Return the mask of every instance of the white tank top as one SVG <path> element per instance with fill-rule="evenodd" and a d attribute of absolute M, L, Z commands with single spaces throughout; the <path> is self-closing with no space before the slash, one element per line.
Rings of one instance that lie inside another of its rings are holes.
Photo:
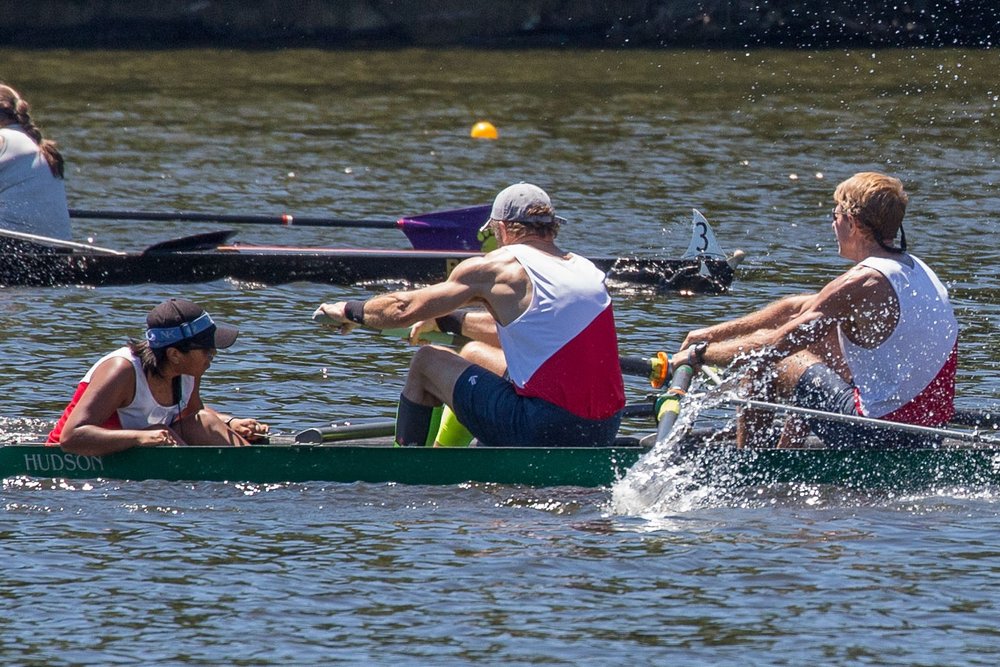
<path fill-rule="evenodd" d="M 857 388 L 862 414 L 873 417 L 885 416 L 906 405 L 932 383 L 951 358 L 956 347 L 958 327 L 946 289 L 931 269 L 917 257 L 908 254 L 896 259 L 869 257 L 858 264 L 878 271 L 888 279 L 898 299 L 900 312 L 896 327 L 887 340 L 871 350 L 854 344 L 838 329 L 841 347 Z M 912 259 L 912 267 L 905 262 Z"/>
<path fill-rule="evenodd" d="M 54 175 L 36 143 L 15 124 L 0 128 L 0 136 L 3 140 L 0 146 L 0 228 L 65 240 L 71 239 L 71 228 L 63 180 Z"/>
<path fill-rule="evenodd" d="M 132 354 L 128 347 L 122 347 L 102 357 L 84 376 L 82 383 L 89 384 L 97 367 L 106 360 L 117 357 L 126 358 L 131 362 L 135 373 L 136 387 L 133 402 L 117 410 L 122 429 L 141 429 L 155 425 L 168 425 L 175 421 L 188 405 L 194 388 L 195 380 L 193 376 L 181 375 L 181 398 L 178 404 L 164 406 L 157 402 L 151 392 L 139 358 Z"/>
<path fill-rule="evenodd" d="M 498 326 L 497 331 L 508 365 L 508 373 L 519 394 L 541 398 L 585 419 L 605 419 L 617 413 L 624 406 L 624 389 L 620 366 L 612 303 L 604 283 L 605 275 L 588 260 L 573 254 L 566 259 L 556 258 L 525 244 L 515 244 L 501 248 L 515 257 L 528 274 L 533 286 L 531 302 L 525 312 L 506 326 Z"/>

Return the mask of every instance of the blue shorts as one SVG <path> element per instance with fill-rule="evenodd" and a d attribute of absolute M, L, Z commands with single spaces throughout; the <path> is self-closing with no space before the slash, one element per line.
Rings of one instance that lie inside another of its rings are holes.
<path fill-rule="evenodd" d="M 608 446 L 614 443 L 621 420 L 621 412 L 604 420 L 589 420 L 575 415 L 543 399 L 522 396 L 517 394 L 513 383 L 477 365 L 472 365 L 460 375 L 453 390 L 454 400 L 453 411 L 463 425 L 484 445 L 497 446 Z"/>
<path fill-rule="evenodd" d="M 932 446 L 939 439 L 931 437 L 874 427 L 856 423 L 826 420 L 807 416 L 806 421 L 811 429 L 827 446 L 836 448 L 895 447 Z M 807 369 L 799 379 L 794 392 L 794 404 L 799 407 L 808 408 L 838 414 L 858 416 L 855 400 L 855 389 L 830 367 L 818 362 Z"/>

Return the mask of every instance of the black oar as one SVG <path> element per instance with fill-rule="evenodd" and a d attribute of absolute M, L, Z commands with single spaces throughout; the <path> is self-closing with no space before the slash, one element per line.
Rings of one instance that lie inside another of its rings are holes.
<path fill-rule="evenodd" d="M 361 219 L 348 219 L 324 217 L 296 216 L 291 214 L 271 215 L 200 213 L 184 212 L 158 212 L 127 210 L 95 210 L 69 209 L 69 215 L 74 218 L 117 220 L 151 221 L 212 222 L 231 224 L 249 224 L 335 228 L 400 229 L 417 250 L 482 251 L 482 242 L 478 237 L 479 229 L 489 216 L 490 206 L 479 205 L 464 208 L 403 217 L 397 220 Z"/>
<path fill-rule="evenodd" d="M 70 209 L 69 214 L 74 218 L 152 221 L 214 222 L 236 224 L 254 224 L 273 225 L 395 229 L 399 226 L 396 221 L 386 220 L 344 219 L 321 217 L 294 216 L 290 214 L 272 215 L 214 214 L 183 212 L 158 212 L 123 210 L 92 210 Z"/>
<path fill-rule="evenodd" d="M 643 377 L 649 380 L 653 388 L 661 388 L 671 377 L 672 371 L 668 356 L 663 352 L 659 352 L 655 357 L 644 357 L 624 355 L 619 357 L 621 369 L 624 375 Z M 421 338 L 429 342 L 444 345 L 461 346 L 471 340 L 459 335 L 434 331 L 421 333 Z M 405 340 L 409 338 L 409 328 L 404 328 L 382 330 L 380 333 L 386 336 Z"/>
<path fill-rule="evenodd" d="M 395 421 L 375 418 L 361 418 L 335 422 L 327 426 L 306 429 L 295 434 L 294 439 L 296 443 L 311 444 L 338 442 L 387 437 L 394 435 L 395 429 Z"/>

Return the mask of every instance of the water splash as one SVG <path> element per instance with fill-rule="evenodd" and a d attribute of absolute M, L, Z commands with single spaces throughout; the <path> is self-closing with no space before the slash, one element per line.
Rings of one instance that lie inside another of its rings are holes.
<path fill-rule="evenodd" d="M 667 440 L 656 445 L 635 464 L 624 477 L 613 485 L 610 506 L 611 513 L 651 518 L 671 513 L 690 511 L 707 505 L 720 495 L 718 487 L 698 477 L 691 459 L 683 454 L 692 447 L 706 446 L 700 437 L 692 437 L 692 430 L 696 420 L 724 402 L 729 389 L 725 384 L 701 392 L 697 386 L 685 396 L 680 416 Z M 713 430 L 709 437 L 718 432 Z"/>

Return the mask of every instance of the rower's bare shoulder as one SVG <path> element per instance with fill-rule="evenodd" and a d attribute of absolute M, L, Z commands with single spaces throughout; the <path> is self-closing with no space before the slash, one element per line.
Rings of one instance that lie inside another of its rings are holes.
<path fill-rule="evenodd" d="M 817 301 L 821 309 L 829 313 L 847 315 L 856 314 L 859 307 L 863 304 L 883 304 L 894 298 L 894 291 L 888 280 L 879 272 L 868 267 L 856 266 L 848 270 L 827 284 L 818 296 Z"/>
<path fill-rule="evenodd" d="M 103 401 L 109 400 L 117 406 L 129 403 L 134 395 L 136 384 L 134 367 L 129 359 L 121 356 L 114 356 L 104 361 L 95 368 L 90 383 L 92 390 L 87 392 L 84 396 L 91 395 L 98 397 Z"/>
<path fill-rule="evenodd" d="M 122 357 L 112 357 L 101 364 L 96 368 L 91 378 L 91 386 L 104 389 L 116 395 L 129 396 L 133 394 L 135 389 L 135 371 L 131 361 Z"/>
<path fill-rule="evenodd" d="M 881 285 L 890 285 L 885 276 L 876 270 L 869 267 L 858 265 L 849 269 L 829 283 L 827 287 L 831 287 L 837 290 L 845 290 L 850 291 L 860 289 L 869 289 Z"/>
<path fill-rule="evenodd" d="M 451 274 L 453 278 L 461 279 L 472 276 L 495 275 L 502 272 L 512 265 L 517 263 L 513 256 L 508 252 L 498 249 L 481 256 L 473 257 L 467 259 L 458 264 Z"/>

